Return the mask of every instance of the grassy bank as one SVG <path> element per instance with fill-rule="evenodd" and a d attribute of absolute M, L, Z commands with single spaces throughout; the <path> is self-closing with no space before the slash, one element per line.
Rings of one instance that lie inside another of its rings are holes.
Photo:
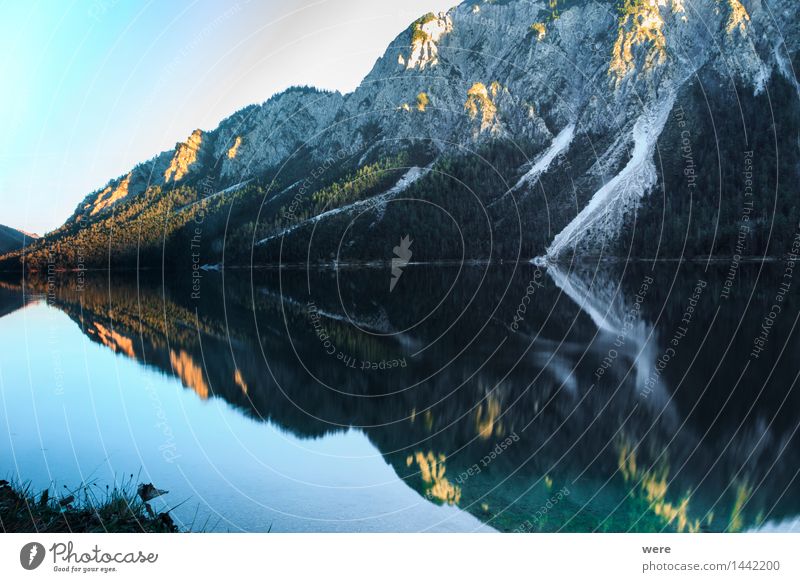
<path fill-rule="evenodd" d="M 0 528 L 3 532 L 74 533 L 98 532 L 125 533 L 161 533 L 178 531 L 168 511 L 159 513 L 153 509 L 150 501 L 162 493 L 149 484 L 136 484 L 132 475 L 118 486 L 100 486 L 94 483 L 84 484 L 72 491 L 65 487 L 59 491 L 46 490 L 35 493 L 30 486 L 0 480 Z"/>

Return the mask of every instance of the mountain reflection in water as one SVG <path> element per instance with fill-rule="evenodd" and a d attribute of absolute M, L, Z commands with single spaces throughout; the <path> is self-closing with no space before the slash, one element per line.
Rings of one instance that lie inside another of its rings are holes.
<path fill-rule="evenodd" d="M 305 441 L 360 431 L 422 503 L 456 508 L 501 531 L 735 531 L 789 523 L 800 515 L 797 375 L 798 371 L 797 295 L 788 295 L 758 358 L 751 354 L 783 273 L 783 264 L 741 266 L 732 296 L 721 298 L 726 265 L 602 263 L 544 269 L 530 265 L 453 267 L 409 265 L 390 292 L 390 268 L 288 269 L 203 273 L 199 294 L 193 293 L 191 277 L 172 277 L 164 283 L 153 276 L 90 276 L 79 291 L 73 274 L 65 273 L 55 281 L 7 281 L 0 286 L 0 315 L 12 314 L 29 302 L 48 303 L 70 317 L 89 340 L 141 365 L 142 370 L 159 370 L 204 401 L 223 400 L 241 416 Z M 6 469 L 20 442 L 35 439 L 36 426 L 1 448 Z M 252 499 L 233 488 L 219 492 L 244 515 Z M 174 467 L 198 480 L 209 468 L 176 459 Z M 132 386 L 124 398 L 148 398 L 138 378 L 121 379 Z M 345 523 L 358 512 L 344 504 L 331 512 Z M 295 524 L 286 516 L 282 529 L 327 529 L 321 524 Z M 271 493 L 274 508 L 293 493 L 287 490 Z M 246 523 L 244 529 L 267 529 L 271 525 Z M 46 338 L 29 339 L 29 345 L 46 345 Z M 394 527 L 378 520 L 377 530 Z M 475 529 L 465 521 L 455 529 Z M 148 452 L 139 455 L 146 470 Z M 376 502 L 365 492 L 363 504 Z M 258 441 L 245 444 L 258 451 Z"/>

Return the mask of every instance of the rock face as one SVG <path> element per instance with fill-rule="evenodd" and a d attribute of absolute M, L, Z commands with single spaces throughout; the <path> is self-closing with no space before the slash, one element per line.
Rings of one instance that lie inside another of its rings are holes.
<path fill-rule="evenodd" d="M 767 91 L 771 79 L 780 77 L 797 89 L 798 100 L 790 106 L 800 111 L 800 88 L 793 73 L 800 43 L 799 4 L 794 0 L 512 0 L 493 2 L 467 1 L 445 13 L 424 15 L 396 38 L 356 90 L 348 95 L 294 87 L 261 104 L 240 110 L 211 131 L 197 130 L 171 152 L 164 152 L 88 196 L 71 219 L 96 218 L 153 187 L 177 186 L 195 178 L 212 177 L 217 191 L 273 171 L 301 150 L 317 161 L 358 150 L 360 158 L 402 150 L 411 141 L 426 141 L 441 155 L 467 155 L 496 140 L 530 144 L 535 154 L 516 174 L 513 191 L 496 193 L 498 198 L 521 200 L 540 187 L 546 174 L 562 173 L 561 187 L 547 194 L 550 234 L 546 254 L 553 260 L 575 251 L 592 252 L 609 244 L 625 227 L 644 197 L 661 183 L 659 140 L 669 117 L 689 86 L 700 79 L 723 90 L 757 95 Z M 541 205 L 522 209 L 527 213 L 545 212 Z M 716 99 L 713 87 L 705 99 Z"/>

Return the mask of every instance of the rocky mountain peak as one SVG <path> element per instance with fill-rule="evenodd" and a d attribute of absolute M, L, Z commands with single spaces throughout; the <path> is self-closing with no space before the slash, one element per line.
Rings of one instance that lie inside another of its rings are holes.
<path fill-rule="evenodd" d="M 625 227 L 645 197 L 664 179 L 656 162 L 658 144 L 669 124 L 672 109 L 691 99 L 692 86 L 700 79 L 708 83 L 708 101 L 725 101 L 725 91 L 758 96 L 777 76 L 794 86 L 798 98 L 790 107 L 800 107 L 800 89 L 793 71 L 800 45 L 800 5 L 794 0 L 504 0 L 480 2 L 469 0 L 443 13 L 423 15 L 396 37 L 353 93 L 343 94 L 296 86 L 233 114 L 211 130 L 195 130 L 185 141 L 115 179 L 87 197 L 73 216 L 89 222 L 100 220 L 147 192 L 168 192 L 176 185 L 191 187 L 198 179 L 211 185 L 198 196 L 232 193 L 238 186 L 267 175 L 283 177 L 284 168 L 302 159 L 309 172 L 336 159 L 341 174 L 356 173 L 375 160 L 392 159 L 421 144 L 431 156 L 420 162 L 421 183 L 433 175 L 431 161 L 453 159 L 503 142 L 530 155 L 512 168 L 503 191 L 486 194 L 493 209 L 502 214 L 505 201 L 530 199 L 546 175 L 562 172 L 558 193 L 572 198 L 548 206 L 548 212 L 562 213 L 546 247 L 552 259 L 573 251 L 605 248 Z M 311 205 L 315 190 L 292 194 L 292 183 L 283 186 L 287 196 L 299 196 Z M 380 195 L 400 193 L 390 185 Z M 270 212 L 280 211 L 280 198 Z"/>

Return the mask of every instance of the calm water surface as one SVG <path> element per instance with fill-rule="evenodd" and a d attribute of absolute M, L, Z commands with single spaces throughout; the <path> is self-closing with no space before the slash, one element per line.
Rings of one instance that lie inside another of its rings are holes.
<path fill-rule="evenodd" d="M 92 483 L 101 488 L 131 477 L 171 491 L 159 500 L 184 528 L 232 531 L 728 531 L 799 528 L 800 484 L 798 296 L 795 285 L 784 293 L 785 264 L 742 264 L 730 280 L 728 264 L 599 264 L 543 269 L 532 266 L 408 267 L 391 292 L 389 268 L 203 272 L 200 281 L 176 273 L 162 282 L 157 274 L 76 276 L 0 281 L 0 477 L 29 481 L 37 489 Z"/>

